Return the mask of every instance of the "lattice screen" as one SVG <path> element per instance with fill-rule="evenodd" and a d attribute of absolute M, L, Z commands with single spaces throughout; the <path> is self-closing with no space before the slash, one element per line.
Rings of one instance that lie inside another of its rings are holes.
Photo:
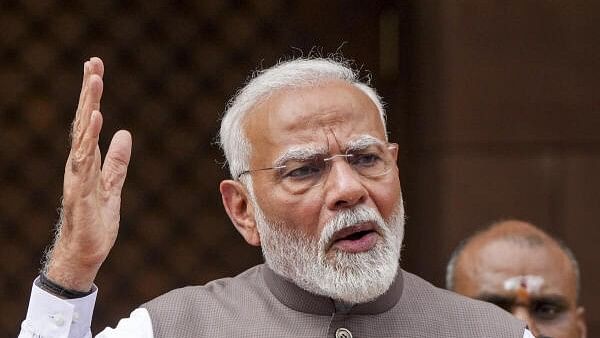
<path fill-rule="evenodd" d="M 121 230 L 116 245 L 97 278 L 101 289 L 94 322 L 94 331 L 113 324 L 141 303 L 169 289 L 234 274 L 260 261 L 260 251 L 248 247 L 230 224 L 221 206 L 217 183 L 226 175 L 219 150 L 214 144 L 219 116 L 227 100 L 259 64 L 272 65 L 281 55 L 294 53 L 290 47 L 308 48 L 317 43 L 331 51 L 352 37 L 352 29 L 368 33 L 377 23 L 352 28 L 355 21 L 371 12 L 366 10 L 340 15 L 347 6 L 322 5 L 320 14 L 292 1 L 48 1 L 27 0 L 23 1 L 3 1 L 0 5 L 0 232 L 0 296 L 3 314 L 0 318 L 0 336 L 15 336 L 25 312 L 31 283 L 37 272 L 44 247 L 49 243 L 60 200 L 63 169 L 68 150 L 67 130 L 73 115 L 79 90 L 83 60 L 95 55 L 102 57 L 106 65 L 105 90 L 102 109 L 106 120 L 101 145 L 104 151 L 111 135 L 119 128 L 130 129 L 134 138 L 133 158 L 124 192 Z M 363 54 L 372 55 L 376 41 L 353 45 L 345 50 L 363 49 Z M 313 39 L 311 33 L 323 26 L 331 27 L 332 37 Z"/>
<path fill-rule="evenodd" d="M 219 201 L 217 186 L 226 173 L 220 166 L 223 158 L 213 143 L 224 103 L 262 58 L 272 62 L 280 37 L 277 30 L 285 7 L 280 3 L 265 1 L 242 3 L 222 1 L 191 2 L 147 1 L 90 1 L 85 3 L 50 1 L 4 2 L 0 7 L 0 145 L 0 207 L 2 259 L 0 336 L 14 336 L 25 311 L 30 284 L 38 268 L 42 250 L 48 242 L 60 197 L 63 166 L 67 151 L 67 132 L 79 91 L 82 61 L 93 54 L 102 57 L 106 64 L 105 93 L 102 109 L 106 118 L 103 141 L 104 150 L 111 134 L 119 128 L 129 128 L 134 136 L 134 154 L 123 202 L 123 218 L 118 242 L 97 279 L 102 291 L 96 312 L 95 327 L 114 325 L 116 318 L 126 315 L 139 303 L 173 287 L 202 282 L 239 271 L 261 260 L 259 252 L 246 247 L 226 218 Z"/>

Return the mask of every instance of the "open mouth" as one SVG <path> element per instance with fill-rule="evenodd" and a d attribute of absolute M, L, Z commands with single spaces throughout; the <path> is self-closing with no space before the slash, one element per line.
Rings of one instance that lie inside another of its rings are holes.
<path fill-rule="evenodd" d="M 337 249 L 353 253 L 368 251 L 375 245 L 379 236 L 374 224 L 370 222 L 368 222 L 342 229 L 333 235 L 331 246 Z"/>
<path fill-rule="evenodd" d="M 343 238 L 343 239 L 348 240 L 358 240 L 364 236 L 374 231 L 370 230 L 365 230 L 367 231 L 362 231 L 356 232 L 350 235 Z"/>

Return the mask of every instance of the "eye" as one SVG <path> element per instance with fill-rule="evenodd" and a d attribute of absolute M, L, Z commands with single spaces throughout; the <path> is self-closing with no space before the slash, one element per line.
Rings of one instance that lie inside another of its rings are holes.
<path fill-rule="evenodd" d="M 313 178 L 321 174 L 323 166 L 318 164 L 318 162 L 314 161 L 297 163 L 290 164 L 286 164 L 283 174 L 283 178 L 288 178 L 294 180 L 301 180 L 306 179 Z"/>
<path fill-rule="evenodd" d="M 356 154 L 352 154 L 348 159 L 349 163 L 354 166 L 364 167 L 368 167 L 377 165 L 382 160 L 380 155 L 376 153 L 358 153 Z"/>
<path fill-rule="evenodd" d="M 540 302 L 535 302 L 531 308 L 532 314 L 534 317 L 545 320 L 551 320 L 557 317 L 563 312 L 565 308 L 563 305 L 552 302 L 544 301 L 538 301 Z"/>
<path fill-rule="evenodd" d="M 507 297 L 496 295 L 483 295 L 485 296 L 478 297 L 478 299 L 487 302 L 491 303 L 499 307 L 508 312 L 511 312 L 512 308 L 514 304 L 514 299 Z"/>

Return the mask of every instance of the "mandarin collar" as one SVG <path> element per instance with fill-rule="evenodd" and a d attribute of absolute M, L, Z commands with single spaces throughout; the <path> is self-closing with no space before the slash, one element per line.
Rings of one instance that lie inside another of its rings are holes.
<path fill-rule="evenodd" d="M 336 302 L 331 298 L 314 294 L 301 288 L 291 281 L 277 274 L 265 264 L 263 266 L 263 277 L 267 286 L 271 292 L 281 303 L 294 310 L 301 312 L 319 315 L 330 315 L 336 313 Z M 369 315 L 382 313 L 392 308 L 399 300 L 402 294 L 403 288 L 403 281 L 402 270 L 398 266 L 398 271 L 395 279 L 391 286 L 384 294 L 369 302 L 357 304 L 344 311 L 344 314 L 352 314 Z"/>

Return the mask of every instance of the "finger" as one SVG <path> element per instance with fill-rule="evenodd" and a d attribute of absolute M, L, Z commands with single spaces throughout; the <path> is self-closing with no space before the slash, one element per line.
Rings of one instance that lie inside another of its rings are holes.
<path fill-rule="evenodd" d="M 86 97 L 87 82 L 91 74 L 97 74 L 102 78 L 104 74 L 104 67 L 103 63 L 101 59 L 97 57 L 91 57 L 89 61 L 84 62 L 84 70 L 83 75 L 81 92 L 80 93 L 76 115 L 80 112 L 83 105 L 84 98 Z"/>
<path fill-rule="evenodd" d="M 85 129 L 90 120 L 91 112 L 100 110 L 100 102 L 103 91 L 103 81 L 100 75 L 94 73 L 89 75 L 89 78 L 86 84 L 87 89 L 84 98 L 80 115 L 80 120 L 82 124 L 82 128 Z"/>
<path fill-rule="evenodd" d="M 83 71 L 82 84 L 80 93 L 77 107 L 75 117 L 72 123 L 70 133 L 71 145 L 73 148 L 73 142 L 80 129 L 80 114 L 85 94 L 87 87 L 87 83 L 89 76 L 89 60 L 84 63 Z"/>
<path fill-rule="evenodd" d="M 88 92 L 95 87 L 90 87 L 90 79 L 94 77 L 93 75 L 99 76 L 101 80 L 104 73 L 104 66 L 101 59 L 94 57 L 84 63 L 84 71 L 81 90 L 80 94 L 75 118 L 72 126 L 71 139 L 78 139 L 78 136 L 81 136 L 80 132 L 82 128 L 82 122 L 87 122 L 88 115 L 82 116 L 82 112 L 85 112 L 86 103 L 90 98 Z M 99 99 L 98 98 L 98 105 L 92 106 L 92 110 L 100 110 Z M 92 111 L 87 110 L 88 113 Z"/>
<path fill-rule="evenodd" d="M 103 90 L 103 83 L 101 77 L 96 74 L 91 74 L 86 84 L 87 88 L 81 110 L 74 126 L 73 134 L 72 147 L 77 147 L 82 140 L 90 123 L 92 112 L 100 110 L 100 101 Z"/>
<path fill-rule="evenodd" d="M 91 58 L 90 59 L 90 63 L 92 70 L 93 74 L 97 74 L 101 77 L 103 77 L 104 73 L 104 65 L 102 60 L 98 57 L 93 57 Z"/>
<path fill-rule="evenodd" d="M 127 171 L 131 156 L 132 144 L 132 138 L 130 133 L 125 130 L 119 130 L 113 137 L 105 158 L 102 170 L 102 179 L 104 190 L 112 195 L 120 195 L 126 177 Z"/>
<path fill-rule="evenodd" d="M 83 133 L 82 139 L 79 145 L 71 149 L 71 170 L 74 174 L 89 172 L 89 170 L 95 167 L 99 167 L 100 156 L 98 146 L 99 137 L 103 122 L 102 114 L 98 111 L 93 111 L 90 117 L 90 121 L 86 129 Z"/>
<path fill-rule="evenodd" d="M 76 119 L 78 116 L 82 105 L 84 94 L 85 96 L 86 85 L 89 73 L 89 61 L 85 61 L 84 64 L 83 70 L 82 83 L 81 89 L 79 97 L 78 104 L 76 112 Z"/>
<path fill-rule="evenodd" d="M 104 67 L 103 63 L 101 59 L 97 57 L 91 57 L 89 61 L 84 62 L 84 70 L 82 84 L 82 88 L 80 94 L 78 105 L 78 113 L 82 106 L 83 100 L 85 96 L 86 84 L 90 74 L 96 74 L 103 78 L 104 72 Z"/>

